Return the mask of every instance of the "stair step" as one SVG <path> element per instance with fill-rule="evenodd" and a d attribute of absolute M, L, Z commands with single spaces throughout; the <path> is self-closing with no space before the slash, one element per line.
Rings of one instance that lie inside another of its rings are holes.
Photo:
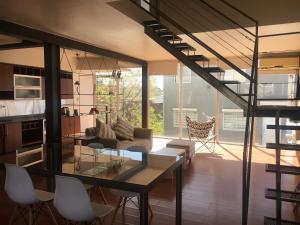
<path fill-rule="evenodd" d="M 280 126 L 274 125 L 267 125 L 267 129 L 277 129 L 277 127 L 281 130 L 300 130 L 300 126 L 292 125 L 278 125 Z"/>
<path fill-rule="evenodd" d="M 278 112 L 280 113 L 280 117 L 286 118 L 290 118 L 294 120 L 296 120 L 300 119 L 300 115 L 299 110 L 300 112 L 300 106 L 292 106 L 274 105 L 264 105 L 262 106 L 258 106 L 256 107 L 256 111 L 255 113 L 257 117 L 274 117 L 276 116 L 276 112 Z"/>
<path fill-rule="evenodd" d="M 172 44 L 175 48 L 181 51 L 195 51 L 197 50 L 193 47 L 186 43 L 176 43 Z"/>
<path fill-rule="evenodd" d="M 194 61 L 199 61 L 197 62 L 201 61 L 205 61 L 205 62 L 209 61 L 209 59 L 203 55 L 189 55 L 188 58 Z"/>
<path fill-rule="evenodd" d="M 182 41 L 182 37 L 181 39 L 180 37 L 176 35 L 172 35 L 170 36 L 161 36 L 162 38 L 168 41 Z"/>
<path fill-rule="evenodd" d="M 240 84 L 240 82 L 235 80 L 221 80 L 219 81 L 223 84 Z"/>
<path fill-rule="evenodd" d="M 300 167 L 292 166 L 288 166 L 280 165 L 280 172 L 283 174 L 300 175 Z M 271 172 L 275 173 L 276 171 L 276 165 L 272 164 L 267 164 L 266 167 L 265 171 L 267 172 Z"/>
<path fill-rule="evenodd" d="M 169 31 L 169 29 L 162 25 L 159 25 L 155 26 L 151 26 L 152 29 L 157 32 L 168 31 Z"/>
<path fill-rule="evenodd" d="M 222 68 L 218 67 L 207 67 L 203 68 L 206 72 L 211 73 L 224 73 L 225 72 Z"/>
<path fill-rule="evenodd" d="M 150 27 L 154 26 L 161 25 L 158 21 L 154 20 L 150 21 L 145 21 L 142 23 L 146 26 Z"/>
<path fill-rule="evenodd" d="M 167 30 L 163 30 L 156 33 L 161 37 L 165 37 L 172 36 L 176 35 L 172 32 Z"/>
<path fill-rule="evenodd" d="M 277 220 L 274 218 L 269 217 L 265 217 L 264 220 L 264 224 L 267 225 L 277 225 L 276 222 Z M 282 225 L 300 225 L 300 223 L 295 222 L 293 221 L 281 220 L 280 223 Z"/>
<path fill-rule="evenodd" d="M 280 193 L 280 200 L 283 201 L 287 202 L 300 203 L 300 193 L 296 192 L 290 191 L 281 190 Z M 265 198 L 267 199 L 271 199 L 276 200 L 276 195 L 278 192 L 278 191 L 274 189 L 268 188 L 265 192 Z"/>
<path fill-rule="evenodd" d="M 294 144 L 280 144 L 277 146 L 281 149 L 287 150 L 300 151 L 300 145 Z M 276 149 L 277 147 L 276 143 L 267 143 L 266 146 L 266 148 L 271 149 Z"/>
<path fill-rule="evenodd" d="M 242 96 L 247 97 L 250 95 L 247 93 L 243 93 L 238 95 Z M 251 96 L 254 96 L 254 94 L 251 94 Z"/>

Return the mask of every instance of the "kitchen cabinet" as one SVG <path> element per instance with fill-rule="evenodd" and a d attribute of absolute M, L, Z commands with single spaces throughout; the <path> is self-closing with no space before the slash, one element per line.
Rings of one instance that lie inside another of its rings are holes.
<path fill-rule="evenodd" d="M 62 116 L 61 123 L 62 136 L 64 137 L 72 135 L 78 133 L 80 133 L 80 116 Z"/>
<path fill-rule="evenodd" d="M 0 99 L 7 100 L 13 100 L 15 92 L 14 87 L 14 74 L 26 75 L 28 77 L 41 77 L 40 84 L 41 89 L 41 93 L 39 93 L 39 90 L 30 90 L 30 93 L 24 93 L 31 99 L 33 99 L 41 96 L 42 99 L 45 99 L 45 72 L 43 68 L 27 66 L 2 63 L 0 63 L 0 76 L 1 80 L 0 85 Z M 73 73 L 68 71 L 64 71 L 62 70 L 60 75 L 61 79 L 60 83 L 61 85 L 61 99 L 73 99 Z M 20 93 L 23 90 L 19 90 Z M 32 96 L 34 97 L 29 97 Z"/>
<path fill-rule="evenodd" d="M 68 137 L 80 132 L 80 116 L 62 116 L 61 122 L 62 138 L 62 154 L 64 155 L 68 155 L 68 154 L 72 155 L 74 152 L 74 139 Z"/>
<path fill-rule="evenodd" d="M 1 80 L 0 85 L 0 99 L 14 99 L 14 92 L 13 73 L 13 65 L 9 64 L 0 63 L 0 76 Z"/>
<path fill-rule="evenodd" d="M 61 99 L 73 99 L 73 79 L 67 78 L 61 78 L 60 82 L 61 86 Z"/>
<path fill-rule="evenodd" d="M 5 124 L 5 152 L 12 152 L 16 150 L 17 149 L 22 147 L 22 126 L 21 122 L 18 122 L 14 123 L 9 123 Z"/>

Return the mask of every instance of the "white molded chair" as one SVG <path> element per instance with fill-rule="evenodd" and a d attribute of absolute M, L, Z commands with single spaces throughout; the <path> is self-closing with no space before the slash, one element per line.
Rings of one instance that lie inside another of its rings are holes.
<path fill-rule="evenodd" d="M 23 167 L 11 164 L 5 164 L 6 172 L 5 186 L 5 190 L 9 198 L 17 204 L 10 219 L 9 224 L 13 224 L 21 217 L 26 220 L 25 216 L 24 211 L 28 210 L 28 224 L 32 225 L 38 217 L 39 211 L 40 213 L 44 206 L 46 207 L 51 218 L 53 223 L 57 225 L 55 218 L 48 204 L 51 200 L 52 201 L 54 196 L 53 193 L 35 189 L 34 188 L 32 181 L 27 171 Z"/>
<path fill-rule="evenodd" d="M 91 202 L 87 192 L 84 186 L 80 180 L 76 178 L 72 177 L 60 176 L 56 176 L 56 188 L 54 198 L 54 205 L 62 217 L 71 222 L 84 222 L 88 224 L 94 224 L 103 223 L 103 218 L 113 211 L 113 207 L 108 205 L 104 205 Z"/>

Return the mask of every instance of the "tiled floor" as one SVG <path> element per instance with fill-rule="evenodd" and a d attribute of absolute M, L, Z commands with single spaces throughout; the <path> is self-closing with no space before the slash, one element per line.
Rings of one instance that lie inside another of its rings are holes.
<path fill-rule="evenodd" d="M 221 144 L 217 146 L 215 154 L 211 154 L 207 152 L 201 152 L 197 153 L 190 167 L 186 168 L 184 172 L 183 203 L 183 225 L 189 225 L 199 224 L 208 225 L 226 225 L 241 224 L 241 208 L 242 204 L 241 197 L 242 183 L 241 179 L 242 171 L 242 146 Z M 252 179 L 249 212 L 249 224 L 254 225 L 263 224 L 263 216 L 274 216 L 275 208 L 275 201 L 264 199 L 264 188 L 275 186 L 275 178 L 274 174 L 269 174 L 265 172 L 265 163 L 274 163 L 274 151 L 256 147 L 253 153 Z M 157 185 L 151 193 L 150 202 L 154 212 L 154 216 L 150 222 L 154 225 L 160 225 L 175 224 L 175 184 L 170 180 L 166 179 Z M 0 214 L 0 224 L 8 224 L 8 219 L 12 209 L 13 205 L 7 198 L 3 189 L 4 179 L 1 171 Z M 129 205 L 126 209 L 124 221 L 120 213 L 117 217 L 115 224 L 139 224 L 138 210 L 133 207 L 133 205 Z M 292 190 L 299 180 L 296 176 L 283 175 L 283 188 Z M 300 215 L 292 213 L 292 204 L 286 203 L 283 208 L 284 219 L 300 220 Z M 298 165 L 298 161 L 294 153 L 290 152 L 282 152 L 282 164 L 293 164 Z M 154 151 L 164 146 L 168 139 L 154 139 Z M 110 195 L 108 191 L 104 191 L 111 204 L 115 204 L 116 198 Z M 36 186 L 44 186 L 40 178 L 34 178 Z M 51 224 L 51 221 L 47 222 L 47 218 L 42 218 L 38 224 Z M 98 199 L 96 195 L 92 197 Z"/>

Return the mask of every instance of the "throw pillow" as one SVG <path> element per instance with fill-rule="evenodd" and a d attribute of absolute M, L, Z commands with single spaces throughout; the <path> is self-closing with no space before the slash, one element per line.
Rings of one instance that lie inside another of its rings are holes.
<path fill-rule="evenodd" d="M 109 124 L 104 123 L 97 119 L 96 122 L 96 127 L 98 131 L 98 136 L 101 138 L 103 138 L 116 139 L 116 135 L 115 132 L 114 132 Z"/>
<path fill-rule="evenodd" d="M 114 130 L 116 135 L 118 139 L 123 140 L 129 140 L 133 141 L 134 139 L 134 128 L 127 122 L 119 117 L 117 117 L 117 121 L 114 126 Z"/>

